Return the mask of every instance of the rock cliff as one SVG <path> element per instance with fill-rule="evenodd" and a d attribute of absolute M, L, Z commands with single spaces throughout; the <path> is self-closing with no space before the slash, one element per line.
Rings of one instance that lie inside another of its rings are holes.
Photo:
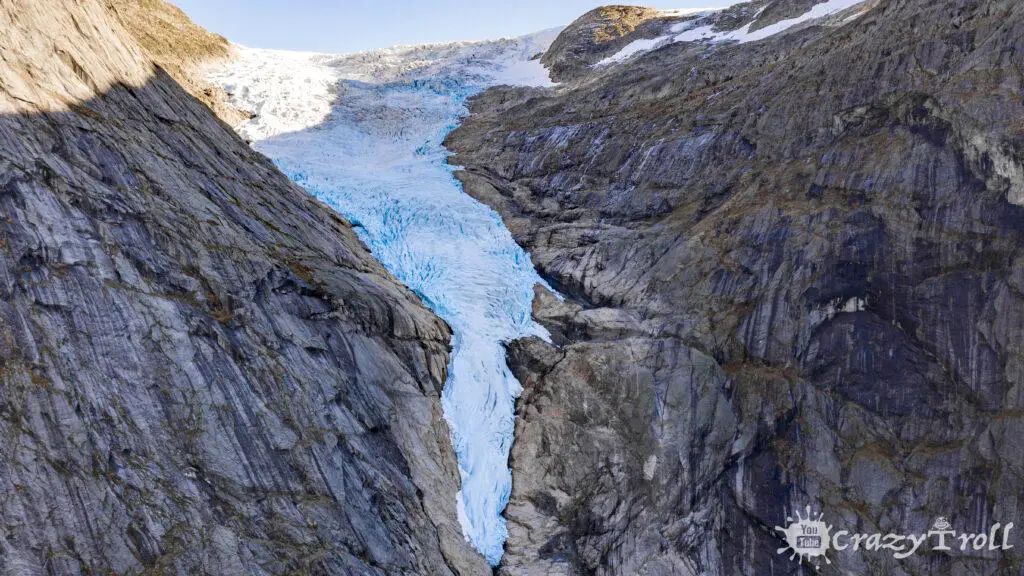
<path fill-rule="evenodd" d="M 195 30 L 167 45 L 137 41 L 158 30 L 128 2 L 13 0 L 0 3 L 0 402 L 0 569 L 8 574 L 265 573 L 411 574 L 485 573 L 488 567 L 464 542 L 454 511 L 458 476 L 438 398 L 446 373 L 450 330 L 377 265 L 346 223 L 293 184 L 243 142 L 153 60 L 184 81 L 189 67 L 224 47 Z M 148 7 L 180 15 L 160 2 Z"/>
<path fill-rule="evenodd" d="M 840 530 L 922 533 L 941 515 L 965 531 L 986 531 L 993 522 L 1020 522 L 1024 371 L 1024 114 L 1019 101 L 1024 82 L 1024 6 L 1012 0 L 883 0 L 861 6 L 868 9 L 747 43 L 673 42 L 618 65 L 590 67 L 601 54 L 558 58 L 584 63 L 558 90 L 494 88 L 471 101 L 472 115 L 447 139 L 467 192 L 495 208 L 565 301 L 538 291 L 534 314 L 554 333 L 554 344 L 525 339 L 509 346 L 509 361 L 526 390 L 519 406 L 505 574 L 796 574 L 814 570 L 775 552 L 785 545 L 775 530 L 793 510 L 813 504 Z M 899 562 L 886 553 L 833 552 L 824 574 L 1019 574 L 1023 559 L 1020 545 L 1014 551 L 919 555 Z M 716 26 L 737 28 L 763 16 L 775 22 L 808 9 L 814 2 L 756 2 L 727 11 Z M 590 50 L 574 26 L 555 48 Z"/>

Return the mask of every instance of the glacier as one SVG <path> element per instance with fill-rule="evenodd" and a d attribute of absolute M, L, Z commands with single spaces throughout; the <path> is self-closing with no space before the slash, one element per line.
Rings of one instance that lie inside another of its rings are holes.
<path fill-rule="evenodd" d="M 454 496 L 465 537 L 493 566 L 500 562 L 507 534 L 503 513 L 511 491 L 511 473 L 507 465 L 515 426 L 514 404 L 523 389 L 506 365 L 504 343 L 527 336 L 550 337 L 531 317 L 534 285 L 544 283 L 496 213 L 464 193 L 449 164 L 442 140 L 467 112 L 467 98 L 496 84 L 551 85 L 548 75 L 535 56 L 547 49 L 559 30 L 551 30 L 521 38 L 482 42 L 403 47 L 341 55 L 264 50 L 235 46 L 236 57 L 205 71 L 208 78 L 226 90 L 233 105 L 254 115 L 236 130 L 294 181 L 348 219 L 379 261 L 453 328 L 453 348 L 442 403 L 461 474 L 462 490 Z"/>

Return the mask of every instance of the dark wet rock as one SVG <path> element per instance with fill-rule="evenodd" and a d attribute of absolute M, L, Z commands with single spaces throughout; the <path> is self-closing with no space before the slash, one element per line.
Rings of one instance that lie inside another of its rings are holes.
<path fill-rule="evenodd" d="M 1017 1 L 887 0 L 853 20 L 833 19 L 747 45 L 672 44 L 616 66 L 597 68 L 556 90 L 494 88 L 473 100 L 471 117 L 447 139 L 468 192 L 496 209 L 565 301 L 539 293 L 535 315 L 553 330 L 553 344 L 532 340 L 510 345 L 509 361 L 525 386 L 513 456 L 514 490 L 509 508 L 510 534 L 504 574 L 795 574 L 811 570 L 775 553 L 782 543 L 775 529 L 795 507 L 818 506 L 837 527 L 864 532 L 921 533 L 940 515 L 964 531 L 985 531 L 995 522 L 1020 522 L 1021 414 L 1024 238 L 1022 112 L 1024 9 Z M 897 562 L 888 554 L 833 553 L 822 574 L 1016 574 L 1023 560 L 1018 547 L 1005 553 L 921 555 Z M 767 6 L 761 16 L 789 17 L 792 3 Z"/>
<path fill-rule="evenodd" d="M 446 373 L 450 330 L 389 276 L 359 242 L 349 225 L 295 186 L 150 60 L 103 4 L 93 0 L 74 2 L 36 0 L 0 6 L 3 63 L 0 67 L 0 435 L 0 566 L 5 574 L 297 574 L 488 574 L 484 560 L 464 543 L 454 510 L 458 476 L 438 398 Z"/>

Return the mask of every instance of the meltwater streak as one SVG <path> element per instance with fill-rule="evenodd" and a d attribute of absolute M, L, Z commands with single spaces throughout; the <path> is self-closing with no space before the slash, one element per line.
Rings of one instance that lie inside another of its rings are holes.
<path fill-rule="evenodd" d="M 488 86 L 500 83 L 547 83 L 547 73 L 532 57 L 547 48 L 554 32 L 514 40 L 392 49 L 342 56 L 330 56 L 239 48 L 240 57 L 210 74 L 232 95 L 233 104 L 258 114 L 239 130 L 296 182 L 350 220 L 378 260 L 453 328 L 453 352 L 442 404 L 460 466 L 462 489 L 456 498 L 465 537 L 495 566 L 500 560 L 507 535 L 503 513 L 512 487 L 508 459 L 514 432 L 514 403 L 522 388 L 507 368 L 503 343 L 526 336 L 549 336 L 531 317 L 534 284 L 542 283 L 526 253 L 516 244 L 496 213 L 465 194 L 453 176 L 441 142 L 466 112 L 465 99 Z"/>

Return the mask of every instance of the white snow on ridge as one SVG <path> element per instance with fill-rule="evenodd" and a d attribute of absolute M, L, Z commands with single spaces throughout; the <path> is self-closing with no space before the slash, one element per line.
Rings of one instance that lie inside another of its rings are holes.
<path fill-rule="evenodd" d="M 633 40 L 616 53 L 596 63 L 593 67 L 598 67 L 627 60 L 635 55 L 652 50 L 670 42 L 672 35 L 666 35 L 655 38 Z M 723 8 L 686 8 L 682 9 L 659 10 L 659 15 L 663 17 L 680 17 L 694 15 L 709 15 Z"/>
<path fill-rule="evenodd" d="M 865 0 L 827 0 L 829 1 L 814 5 L 809 11 L 799 16 L 781 21 L 754 31 L 749 31 L 754 22 L 749 23 L 743 27 L 733 31 L 719 32 L 712 31 L 711 26 L 705 26 L 684 31 L 674 38 L 674 42 L 703 40 L 716 42 L 729 41 L 735 41 L 739 43 L 748 43 L 768 38 L 804 22 L 832 15 L 862 3 Z"/>
<path fill-rule="evenodd" d="M 659 10 L 658 12 L 660 16 L 669 17 L 679 17 L 691 15 L 712 13 L 724 9 L 721 7 L 716 8 L 693 8 L 667 9 Z"/>
<path fill-rule="evenodd" d="M 601 66 L 617 62 L 621 62 L 626 60 L 637 54 L 650 51 L 662 44 L 667 43 L 669 38 L 664 36 L 651 39 L 641 39 L 635 40 L 626 45 L 618 52 L 613 55 L 598 62 L 595 66 Z"/>
<path fill-rule="evenodd" d="M 765 39 L 787 30 L 802 23 L 832 15 L 846 10 L 864 2 L 866 0 L 830 0 L 814 5 L 809 11 L 797 17 L 783 20 L 771 25 L 752 31 L 750 29 L 757 19 L 738 29 L 730 31 L 716 31 L 713 23 L 704 23 L 705 17 L 698 18 L 676 24 L 669 29 L 671 33 L 652 39 L 634 41 L 615 54 L 595 64 L 596 67 L 624 61 L 638 54 L 675 42 L 728 42 L 747 43 Z M 855 19 L 851 17 L 846 19 L 844 23 Z"/>
<path fill-rule="evenodd" d="M 508 460 L 514 429 L 514 403 L 522 389 L 507 367 L 503 343 L 528 336 L 550 337 L 532 318 L 533 286 L 542 282 L 526 253 L 515 242 L 498 215 L 463 192 L 447 162 L 442 140 L 466 112 L 465 101 L 471 95 L 495 84 L 550 85 L 547 72 L 534 57 L 548 47 L 557 30 L 513 40 L 396 48 L 345 55 L 303 54 L 238 47 L 238 58 L 210 71 L 209 78 L 227 89 L 234 105 L 258 114 L 237 129 L 291 178 L 350 220 L 378 260 L 453 328 L 453 351 L 442 402 L 460 467 L 463 488 L 455 497 L 466 538 L 495 566 L 500 560 L 507 533 L 502 514 L 512 488 Z"/>

